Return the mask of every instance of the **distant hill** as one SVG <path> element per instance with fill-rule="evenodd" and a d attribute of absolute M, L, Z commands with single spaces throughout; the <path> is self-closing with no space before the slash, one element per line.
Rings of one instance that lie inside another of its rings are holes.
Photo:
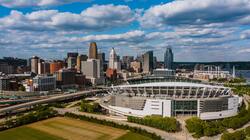
<path fill-rule="evenodd" d="M 17 67 L 18 66 L 26 66 L 27 64 L 27 60 L 25 59 L 16 58 L 10 57 L 2 57 L 4 58 L 0 59 L 0 63 L 6 63 L 13 66 Z"/>
<path fill-rule="evenodd" d="M 193 69 L 195 68 L 193 67 L 197 64 L 212 65 L 221 66 L 222 69 L 232 69 L 233 66 L 235 66 L 236 70 L 250 70 L 250 61 L 235 61 L 233 62 L 174 62 L 175 67 L 178 68 Z"/>

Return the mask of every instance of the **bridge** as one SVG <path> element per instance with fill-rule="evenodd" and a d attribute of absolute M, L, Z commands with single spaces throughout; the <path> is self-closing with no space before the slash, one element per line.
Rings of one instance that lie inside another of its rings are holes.
<path fill-rule="evenodd" d="M 37 100 L 41 99 L 43 98 L 40 98 L 36 97 L 38 98 L 25 99 L 21 99 L 9 100 L 11 99 L 7 100 L 2 100 L 0 101 L 0 105 L 9 105 L 7 104 L 12 105 L 23 103 Z"/>
<path fill-rule="evenodd" d="M 8 107 L 7 107 L 0 109 L 0 114 L 11 113 L 12 111 L 24 108 L 28 108 L 34 106 L 42 104 L 53 103 L 55 102 L 68 100 L 77 98 L 82 97 L 87 95 L 87 96 L 91 95 L 95 95 L 99 93 L 102 93 L 107 91 L 107 89 L 99 89 L 95 90 L 92 90 L 79 92 L 70 94 L 66 94 L 57 96 L 54 96 L 49 98 L 33 101 L 25 103 L 12 106 Z"/>

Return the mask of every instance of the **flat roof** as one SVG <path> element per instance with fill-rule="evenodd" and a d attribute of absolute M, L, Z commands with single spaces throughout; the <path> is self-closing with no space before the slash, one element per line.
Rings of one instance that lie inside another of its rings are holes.
<path fill-rule="evenodd" d="M 165 69 L 161 68 L 163 69 L 154 69 L 154 71 L 174 71 L 176 70 L 169 69 Z"/>
<path fill-rule="evenodd" d="M 153 82 L 149 83 L 135 84 L 130 85 L 126 85 L 114 86 L 115 87 L 119 87 L 123 88 L 130 87 L 199 87 L 204 88 L 202 87 L 211 88 L 226 88 L 230 89 L 228 87 L 220 86 L 210 85 L 198 83 L 184 82 Z"/>

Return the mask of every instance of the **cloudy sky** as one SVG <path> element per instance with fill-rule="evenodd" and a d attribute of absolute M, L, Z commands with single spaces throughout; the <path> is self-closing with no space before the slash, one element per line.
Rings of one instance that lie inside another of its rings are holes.
<path fill-rule="evenodd" d="M 250 0 L 177 0 L 173 1 L 165 0 L 0 0 L 0 57 L 7 56 L 26 58 L 36 55 L 48 59 L 60 59 L 65 57 L 67 52 L 77 51 L 87 54 L 89 43 L 92 41 L 96 41 L 100 51 L 107 53 L 113 46 L 119 55 L 131 55 L 135 56 L 149 50 L 153 50 L 159 61 L 162 60 L 164 51 L 167 46 L 171 46 L 175 55 L 175 61 L 250 61 Z"/>

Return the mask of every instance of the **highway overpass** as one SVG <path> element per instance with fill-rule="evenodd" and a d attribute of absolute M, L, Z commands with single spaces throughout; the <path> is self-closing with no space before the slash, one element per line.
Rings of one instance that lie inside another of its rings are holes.
<path fill-rule="evenodd" d="M 33 101 L 29 102 L 16 105 L 8 107 L 7 107 L 0 109 L 0 114 L 3 114 L 10 113 L 15 110 L 23 108 L 27 108 L 37 105 L 43 104 L 52 103 L 60 101 L 63 101 L 71 99 L 77 98 L 88 95 L 96 95 L 97 93 L 101 93 L 106 92 L 106 89 L 99 89 L 97 90 L 93 90 L 85 91 L 69 94 L 65 94 L 57 96 L 54 96 L 49 98 Z"/>

